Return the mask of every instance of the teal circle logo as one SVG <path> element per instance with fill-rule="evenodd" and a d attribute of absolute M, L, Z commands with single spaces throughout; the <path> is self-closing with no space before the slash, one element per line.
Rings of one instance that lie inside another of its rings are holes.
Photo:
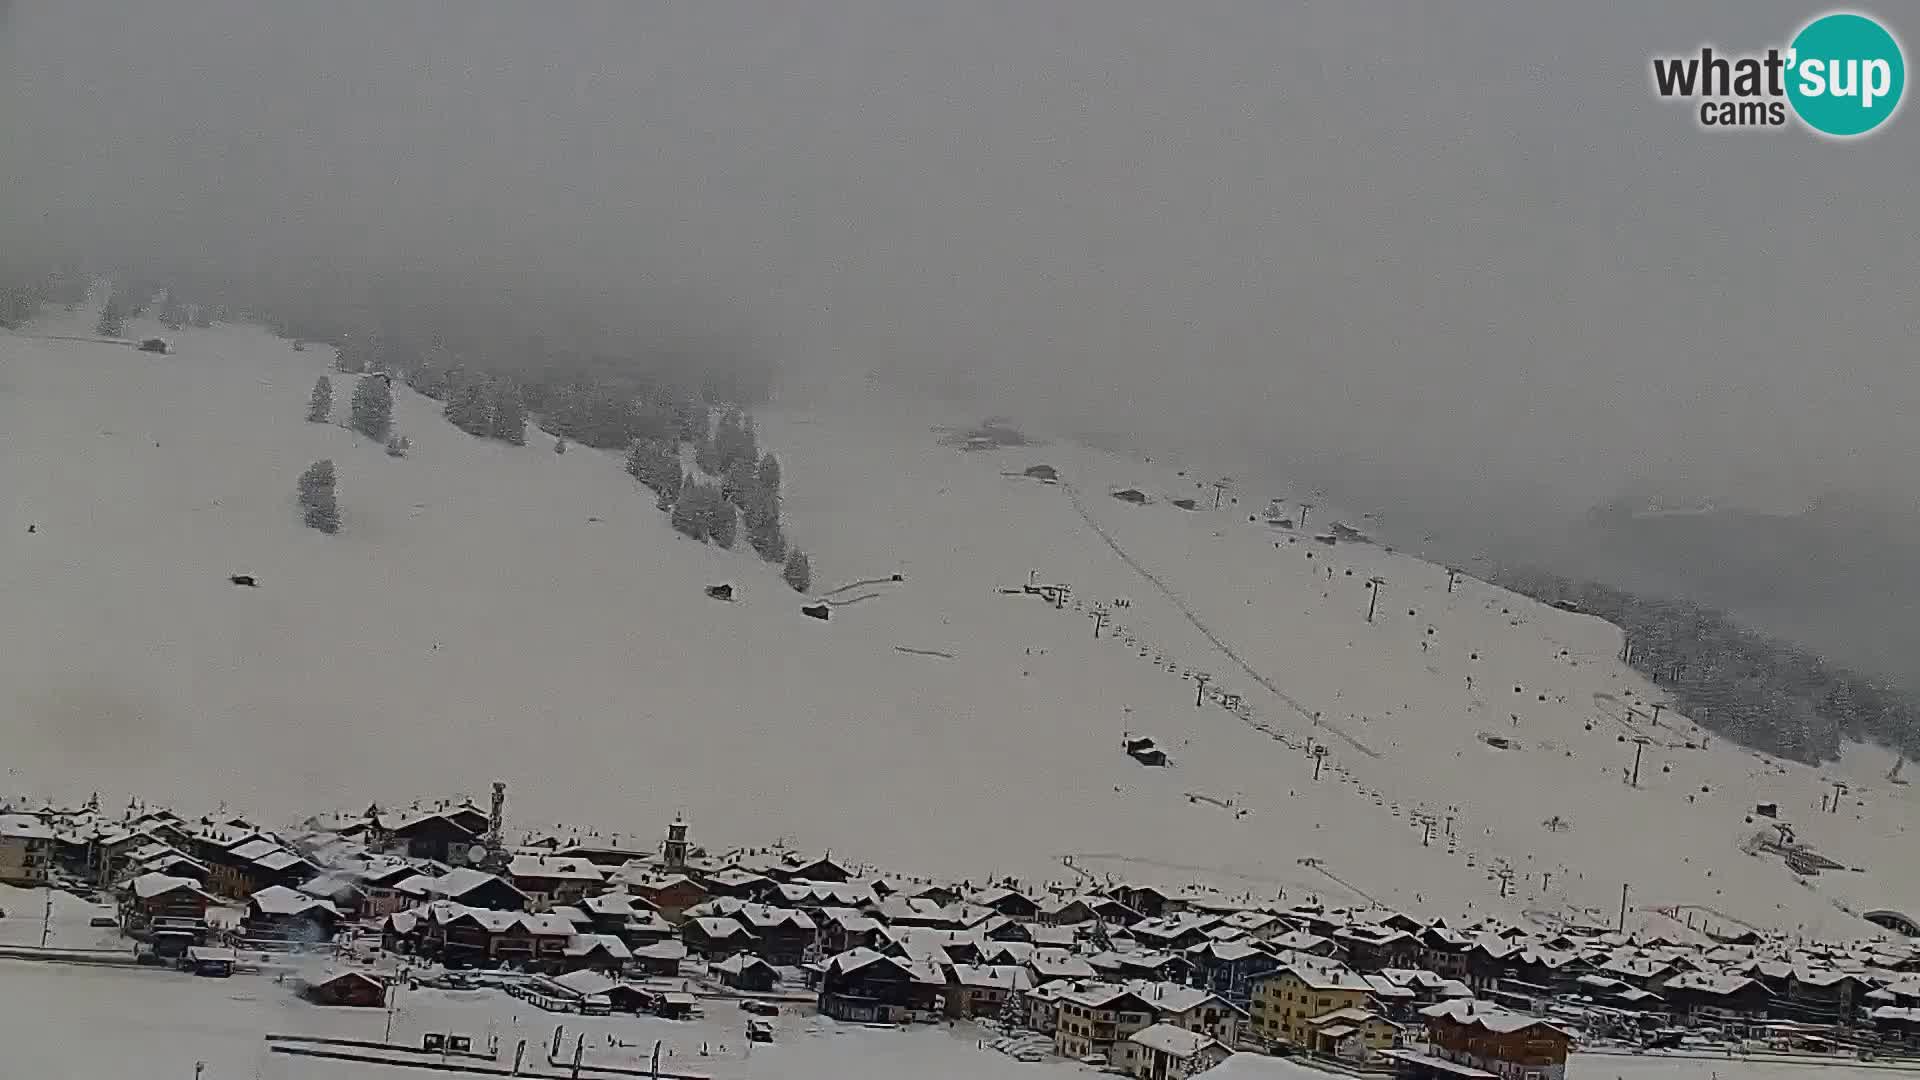
<path fill-rule="evenodd" d="M 1854 13 L 1832 13 L 1816 19 L 1805 26 L 1791 42 L 1792 71 L 1786 91 L 1792 106 L 1802 121 L 1819 133 L 1843 138 L 1864 135 L 1884 123 L 1897 110 L 1904 92 L 1904 58 L 1897 39 L 1876 20 Z"/>

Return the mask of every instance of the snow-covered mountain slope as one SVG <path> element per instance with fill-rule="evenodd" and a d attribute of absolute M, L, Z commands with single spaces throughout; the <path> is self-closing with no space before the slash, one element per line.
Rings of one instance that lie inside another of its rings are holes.
<path fill-rule="evenodd" d="M 1329 545 L 1255 520 L 1272 491 L 1186 512 L 1167 500 L 1213 496 L 1167 467 L 1064 444 L 968 453 L 938 443 L 933 416 L 870 401 L 762 417 L 762 440 L 784 463 L 791 537 L 814 556 L 815 588 L 839 603 L 828 623 L 805 618 L 773 566 L 678 537 L 612 454 L 479 442 L 442 421 L 436 404 L 396 387 L 396 428 L 414 443 L 404 460 L 341 427 L 301 421 L 324 358 L 243 326 L 180 332 L 174 356 L 80 342 L 0 336 L 0 732 L 8 788 L 230 802 L 269 817 L 508 781 L 516 830 L 580 821 L 651 834 L 677 810 L 709 844 L 787 839 L 912 872 L 1066 878 L 1083 871 L 1174 883 L 1198 876 L 1256 894 L 1378 900 L 1429 914 L 1538 909 L 1611 922 L 1621 901 L 1730 922 L 1853 934 L 1873 929 L 1837 908 L 1920 906 L 1920 868 L 1901 857 L 1914 804 L 1874 754 L 1822 771 L 1773 761 L 1703 736 L 1671 711 L 1647 724 L 1657 691 L 1616 661 L 1618 631 L 1463 578 L 1450 594 L 1445 570 L 1365 544 Z M 1741 852 L 1771 821 L 1751 813 L 1771 801 L 1801 839 L 1847 867 L 1802 882 L 1775 857 Z M 303 527 L 292 497 L 297 474 L 322 456 L 336 460 L 343 531 L 330 537 Z M 1121 752 L 1124 732 L 1151 736 L 1173 756 L 1171 768 L 1144 768 Z M 1030 575 L 1074 588 L 1063 608 L 1018 591 Z M 1648 735 L 1637 791 L 1622 782 L 1636 734 Z M 1835 777 L 1853 783 L 1837 814 L 1814 807 Z M 1059 469 L 1059 485 L 1012 475 L 1040 462 Z M 738 603 L 708 600 L 703 585 L 736 582 Z M 1366 621 L 1371 577 L 1383 578 L 1375 621 Z M 351 379 L 336 377 L 336 416 L 344 418 Z M 1153 497 L 1145 506 L 1108 496 L 1126 486 Z M 1113 617 L 1096 639 L 1092 605 Z M 1317 782 L 1311 745 L 1328 748 Z"/>

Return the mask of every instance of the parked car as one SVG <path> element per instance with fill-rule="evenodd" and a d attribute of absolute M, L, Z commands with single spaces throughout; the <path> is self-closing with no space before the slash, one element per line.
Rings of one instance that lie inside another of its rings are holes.
<path fill-rule="evenodd" d="M 160 338 L 149 338 L 141 341 L 136 348 L 140 351 L 150 353 L 165 354 L 169 352 L 169 347 L 166 341 Z"/>
<path fill-rule="evenodd" d="M 740 1005 L 741 1009 L 757 1016 L 777 1016 L 780 1010 L 776 1004 L 756 999 L 743 999 Z"/>

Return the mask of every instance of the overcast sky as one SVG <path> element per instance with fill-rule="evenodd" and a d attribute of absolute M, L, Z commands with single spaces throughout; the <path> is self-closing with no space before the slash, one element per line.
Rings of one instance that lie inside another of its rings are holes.
<path fill-rule="evenodd" d="M 1831 483 L 1909 499 L 1919 490 L 1920 380 L 1912 373 L 1915 114 L 1859 145 L 1833 145 L 1798 131 L 1713 135 L 1647 90 L 1650 53 L 1780 44 L 1818 8 L 1783 3 L 1299 3 L 1141 0 L 443 0 L 13 0 L 0 13 L 0 246 L 259 261 L 298 253 L 436 265 L 517 267 L 633 290 L 701 291 L 747 312 L 792 394 L 869 372 L 959 392 L 1049 423 L 1208 441 L 1285 456 L 1319 447 L 1427 492 L 1481 498 L 1518 489 L 1576 506 L 1644 476 L 1666 491 L 1789 503 Z M 1920 23 L 1892 6 L 1880 12 L 1911 43 Z"/>

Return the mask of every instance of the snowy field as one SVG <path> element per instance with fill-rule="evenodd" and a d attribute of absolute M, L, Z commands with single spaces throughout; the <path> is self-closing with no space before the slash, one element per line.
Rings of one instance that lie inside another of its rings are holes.
<path fill-rule="evenodd" d="M 269 1052 L 266 1033 L 378 1041 L 387 1037 L 387 1011 L 316 1007 L 296 998 L 289 986 L 260 975 L 211 980 L 173 972 L 0 961 L 0 1046 L 7 1047 L 6 1075 L 46 1080 L 104 1080 L 123 1077 L 192 1078 L 196 1061 L 206 1063 L 202 1080 L 391 1080 L 447 1074 L 364 1063 L 300 1058 Z M 979 1046 L 984 1033 L 972 1027 L 894 1031 L 839 1026 L 823 1019 L 789 1014 L 779 1018 L 775 1044 L 746 1049 L 741 1036 L 744 1015 L 711 1001 L 707 1019 L 688 1023 L 629 1017 L 581 1018 L 543 1013 L 500 993 L 417 990 L 402 994 L 393 1016 L 392 1042 L 416 1045 L 425 1032 L 466 1034 L 481 1048 L 497 1035 L 507 1065 L 519 1040 L 528 1040 L 528 1061 L 551 1074 L 542 1058 L 556 1024 L 565 1024 L 563 1060 L 570 1062 L 576 1035 L 587 1036 L 584 1064 L 643 1069 L 655 1040 L 664 1040 L 662 1070 L 733 1080 L 841 1080 L 852 1077 L 894 1077 L 915 1080 L 1055 1080 L 1102 1075 L 1071 1063 L 1023 1064 Z M 1581 1055 L 1570 1064 L 1569 1080 L 1853 1080 L 1916 1075 L 1863 1068 Z M 1273 1080 L 1330 1076 L 1274 1061 Z M 609 1035 L 623 1047 L 607 1047 Z"/>
<path fill-rule="evenodd" d="M 938 445 L 931 424 L 963 420 L 873 401 L 762 417 L 762 442 L 783 460 L 791 537 L 814 557 L 816 590 L 879 578 L 840 592 L 831 623 L 806 619 L 771 565 L 679 538 L 611 454 L 476 441 L 443 422 L 436 404 L 396 387 L 395 421 L 414 449 L 401 461 L 341 427 L 301 421 L 326 350 L 300 352 L 252 327 L 174 333 L 177 355 L 0 334 L 0 650 L 5 788 L 71 798 L 140 796 L 211 809 L 219 800 L 272 820 L 508 781 L 514 831 L 574 823 L 653 836 L 680 810 L 709 846 L 786 840 L 909 873 L 1066 879 L 1075 871 L 1176 884 L 1198 876 L 1251 895 L 1382 901 L 1428 916 L 1497 912 L 1614 921 L 1625 882 L 1636 923 L 1657 909 L 1723 929 L 1742 923 L 1844 937 L 1875 932 L 1841 908 L 1920 906 L 1920 862 L 1909 857 L 1913 797 L 1881 779 L 1891 759 L 1866 748 L 1827 770 L 1779 763 L 1702 735 L 1670 711 L 1647 723 L 1657 691 L 1618 662 L 1615 629 L 1464 579 L 1450 594 L 1443 569 L 1369 545 L 1313 541 L 1332 518 L 1317 508 L 1300 535 L 1252 520 L 1279 491 L 1246 491 L 1212 511 L 1212 492 L 1175 470 L 1067 444 L 971 454 Z M 1775 802 L 1803 839 L 1851 868 L 1801 882 L 1774 858 L 1743 854 L 1754 802 Z M 343 530 L 334 537 L 303 528 L 292 499 L 296 475 L 321 456 L 336 460 Z M 1144 769 L 1119 752 L 1125 731 L 1153 736 L 1173 754 L 1173 768 Z M 1064 608 L 1004 593 L 1033 572 L 1075 590 Z M 1622 783 L 1635 734 L 1649 735 L 1638 791 Z M 1242 703 L 1196 705 L 1195 671 Z M 1814 809 L 1835 778 L 1852 785 L 1839 814 Z M 1058 486 L 1010 475 L 1043 461 L 1060 469 Z M 739 603 L 707 600 L 702 585 L 735 581 Z M 40 332 L 85 331 L 79 315 L 51 317 Z M 344 418 L 352 380 L 336 376 L 336 418 Z M 1106 494 L 1125 486 L 1152 498 L 1136 507 Z M 1365 620 L 1374 575 L 1383 578 L 1375 621 Z M 1091 604 L 1114 616 L 1096 640 Z M 1311 744 L 1329 751 L 1317 782 Z"/>

